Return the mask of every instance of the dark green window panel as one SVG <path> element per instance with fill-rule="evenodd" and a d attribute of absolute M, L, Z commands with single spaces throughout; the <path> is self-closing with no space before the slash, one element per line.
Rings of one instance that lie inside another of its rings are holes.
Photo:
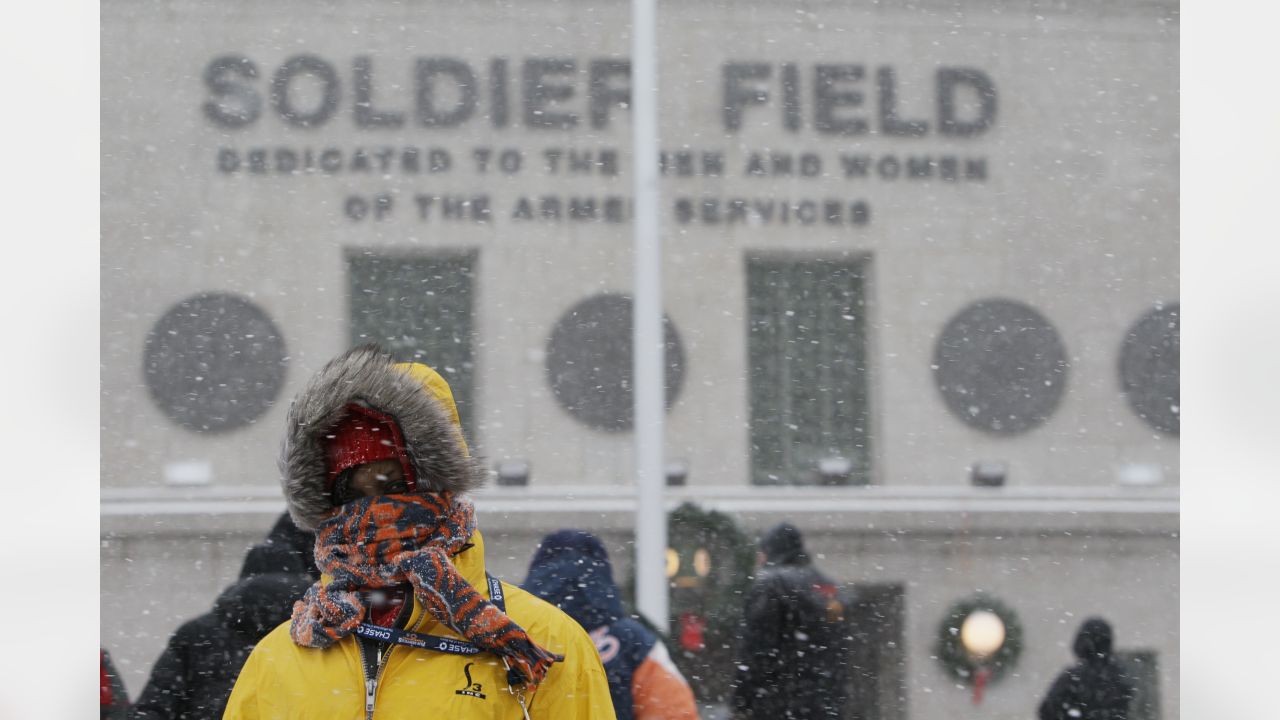
<path fill-rule="evenodd" d="M 436 369 L 450 384 L 467 440 L 476 443 L 474 396 L 474 293 L 477 253 L 383 254 L 353 250 L 348 252 L 350 312 L 350 336 L 352 344 L 377 342 L 401 362 L 422 362 Z"/>
<path fill-rule="evenodd" d="M 751 413 L 750 434 L 753 483 L 763 485 L 866 484 L 871 476 L 865 292 L 868 258 L 822 258 L 787 256 L 747 258 L 749 386 Z"/>

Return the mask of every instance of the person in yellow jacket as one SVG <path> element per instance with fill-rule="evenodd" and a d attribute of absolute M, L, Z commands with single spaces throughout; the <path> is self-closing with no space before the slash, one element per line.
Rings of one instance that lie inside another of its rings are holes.
<path fill-rule="evenodd" d="M 283 488 L 292 518 L 301 529 L 316 531 L 316 562 L 324 574 L 295 605 L 292 618 L 262 640 L 244 663 L 223 715 L 230 720 L 450 718 L 506 718 L 536 720 L 614 720 L 609 684 L 592 640 L 576 622 L 555 607 L 486 573 L 483 539 L 466 493 L 480 486 L 486 473 L 466 448 L 449 385 L 425 364 L 396 364 L 383 349 L 366 344 L 334 358 L 312 378 L 291 404 L 280 462 Z"/>

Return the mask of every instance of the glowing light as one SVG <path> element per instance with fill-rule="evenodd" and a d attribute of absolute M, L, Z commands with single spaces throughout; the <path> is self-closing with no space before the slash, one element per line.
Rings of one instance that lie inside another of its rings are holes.
<path fill-rule="evenodd" d="M 680 566 L 680 561 L 679 556 L 676 550 L 669 547 L 666 551 L 666 576 L 671 579 L 678 573 Z"/>
<path fill-rule="evenodd" d="M 705 577 L 710 573 L 711 564 L 709 552 L 704 548 L 698 548 L 695 552 L 693 559 L 694 570 L 699 577 Z"/>
<path fill-rule="evenodd" d="M 967 652 L 976 659 L 981 660 L 992 656 L 1004 645 L 1006 630 L 1004 623 L 995 613 L 985 610 L 976 610 L 968 615 L 962 623 L 960 634 L 961 643 Z"/>

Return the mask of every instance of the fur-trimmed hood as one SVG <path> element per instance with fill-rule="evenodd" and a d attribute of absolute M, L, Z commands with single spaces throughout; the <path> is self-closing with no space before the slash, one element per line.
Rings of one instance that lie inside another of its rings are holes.
<path fill-rule="evenodd" d="M 478 488 L 485 480 L 483 465 L 471 457 L 462 433 L 451 391 L 442 377 L 428 366 L 415 363 L 396 364 L 389 354 L 375 344 L 358 346 L 328 362 L 296 396 L 290 406 L 279 463 L 282 485 L 290 514 L 299 528 L 312 531 L 333 506 L 326 488 L 327 471 L 324 448 L 320 440 L 345 417 L 347 404 L 357 402 L 389 415 L 399 424 L 408 456 L 416 474 L 419 493 L 447 491 L 465 492 Z"/>

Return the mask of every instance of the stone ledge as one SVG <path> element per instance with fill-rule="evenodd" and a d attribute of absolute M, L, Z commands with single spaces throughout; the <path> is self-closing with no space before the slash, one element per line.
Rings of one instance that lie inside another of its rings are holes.
<path fill-rule="evenodd" d="M 732 515 L 747 530 L 757 530 L 787 519 L 803 529 L 850 535 L 879 535 L 890 531 L 917 534 L 1032 534 L 1177 535 L 1180 504 L 1178 488 L 967 488 L 895 488 L 879 486 L 839 488 L 671 488 L 664 499 L 669 510 L 687 501 Z M 133 488 L 102 491 L 101 534 L 109 538 L 261 532 L 285 507 L 276 487 L 249 486 L 210 488 Z M 490 488 L 473 495 L 480 517 L 498 521 L 504 532 L 541 532 L 554 527 L 583 527 L 601 531 L 628 531 L 634 526 L 635 494 L 632 487 L 562 487 Z"/>

